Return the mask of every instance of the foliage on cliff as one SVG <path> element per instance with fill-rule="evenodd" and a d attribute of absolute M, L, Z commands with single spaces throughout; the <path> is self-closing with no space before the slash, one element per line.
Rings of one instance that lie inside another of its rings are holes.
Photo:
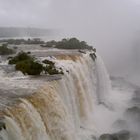
<path fill-rule="evenodd" d="M 32 39 L 28 38 L 30 39 L 25 40 L 27 39 L 4 39 L 0 40 L 1 44 L 3 42 L 5 42 L 9 44 L 19 45 L 22 44 L 29 44 L 27 45 L 34 44 L 42 44 L 46 43 L 39 38 L 34 38 Z"/>
<path fill-rule="evenodd" d="M 49 60 L 45 59 L 46 60 L 42 61 L 45 65 L 46 64 L 43 68 L 45 73 L 47 74 L 47 73 L 51 75 L 58 74 L 63 74 L 63 71 L 61 70 L 57 70 L 55 67 L 55 63 Z"/>
<path fill-rule="evenodd" d="M 2 44 L 0 47 L 0 55 L 7 55 L 14 54 L 16 52 L 14 50 L 7 47 L 7 44 Z"/>
<path fill-rule="evenodd" d="M 16 70 L 18 70 L 22 72 L 23 74 L 34 75 L 40 75 L 41 71 L 42 73 L 43 67 L 40 63 L 39 63 L 35 61 L 31 60 L 23 60 L 25 61 L 18 62 L 16 65 Z"/>
<path fill-rule="evenodd" d="M 64 49 L 90 49 L 91 51 L 92 47 L 93 46 L 89 46 L 85 41 L 80 41 L 76 38 L 72 38 L 68 39 L 63 39 L 60 41 L 55 41 L 53 40 L 48 42 L 47 41 L 45 45 L 40 45 L 43 47 L 53 48 Z"/>
<path fill-rule="evenodd" d="M 55 63 L 51 61 L 46 59 L 47 60 L 42 61 L 42 63 L 38 61 L 37 60 L 36 58 L 32 56 L 28 53 L 24 52 L 22 52 L 18 53 L 15 57 L 9 59 L 9 64 L 15 64 L 15 69 L 20 71 L 24 74 L 27 75 L 25 74 L 30 75 L 41 75 L 39 74 L 43 73 L 51 75 L 58 74 L 63 74 L 62 70 L 57 70 L 55 66 Z"/>
<path fill-rule="evenodd" d="M 31 60 L 33 61 L 35 58 L 28 54 L 29 53 L 23 52 L 19 52 L 17 55 L 9 60 L 9 64 L 18 64 L 16 63 L 23 61 L 28 60 L 32 61 Z"/>
<path fill-rule="evenodd" d="M 90 57 L 91 57 L 94 62 L 97 57 L 95 53 L 94 51 L 94 53 L 90 53 Z"/>

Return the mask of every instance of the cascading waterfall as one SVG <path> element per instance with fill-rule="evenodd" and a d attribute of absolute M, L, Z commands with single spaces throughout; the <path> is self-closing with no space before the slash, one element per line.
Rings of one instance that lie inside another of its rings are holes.
<path fill-rule="evenodd" d="M 109 90 L 109 79 L 106 71 L 99 55 L 95 61 L 93 61 L 88 52 L 87 54 L 57 56 L 54 60 L 57 65 L 62 67 L 64 71 L 64 75 L 61 80 L 57 80 L 45 83 L 40 89 L 33 94 L 28 96 L 24 97 L 18 99 L 17 103 L 4 109 L 1 114 L 2 120 L 0 121 L 4 122 L 6 128 L 0 126 L 2 130 L 0 132 L 0 139 L 5 140 L 93 140 L 98 132 L 95 126 L 94 117 L 95 104 L 102 103 L 106 104 Z"/>
<path fill-rule="evenodd" d="M 108 107 L 110 107 L 110 103 L 108 102 L 110 102 L 108 97 L 110 96 L 111 86 L 109 75 L 104 64 L 104 63 L 99 55 L 98 56 L 95 62 L 97 81 L 97 86 L 96 84 L 97 92 L 97 93 L 99 104 L 103 104 Z"/>

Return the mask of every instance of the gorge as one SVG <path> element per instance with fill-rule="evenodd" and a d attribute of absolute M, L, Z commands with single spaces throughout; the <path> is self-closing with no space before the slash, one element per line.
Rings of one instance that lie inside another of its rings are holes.
<path fill-rule="evenodd" d="M 1 63 L 0 75 L 1 79 L 0 83 L 1 87 L 0 98 L 0 139 L 3 140 L 94 140 L 98 139 L 103 140 L 127 140 L 132 139 L 137 140 L 139 132 L 138 130 L 139 126 L 135 127 L 135 121 L 137 120 L 132 121 L 131 116 L 131 112 L 136 110 L 129 110 L 135 105 L 131 102 L 134 96 L 139 96 L 139 87 L 138 87 L 127 82 L 124 79 L 112 77 L 111 81 L 108 73 L 100 56 L 96 52 L 96 59 L 90 56 L 95 52 L 86 50 L 84 54 L 75 49 L 70 51 L 66 50 L 48 49 L 46 52 L 42 51 L 34 50 L 31 52 L 41 59 L 45 58 L 50 59 L 55 62 L 57 67 L 61 67 L 63 69 L 64 75 L 44 76 L 37 77 L 31 76 L 25 76 L 18 72 L 5 72 L 8 68 L 5 62 Z M 130 113 L 129 118 L 126 118 L 126 113 Z M 135 113 L 139 113 L 138 105 Z"/>

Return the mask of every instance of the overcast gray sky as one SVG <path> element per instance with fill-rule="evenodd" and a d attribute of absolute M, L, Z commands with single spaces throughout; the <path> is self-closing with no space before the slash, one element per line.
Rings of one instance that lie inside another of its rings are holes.
<path fill-rule="evenodd" d="M 87 26 L 92 28 L 98 24 L 98 26 L 104 27 L 108 27 L 112 29 L 114 25 L 118 27 L 124 26 L 127 22 L 127 26 L 136 23 L 137 17 L 139 16 L 140 12 L 139 7 L 140 9 L 140 0 L 0 0 L 0 19 L 1 17 L 0 24 L 2 26 L 28 26 L 43 27 L 62 28 L 74 27 L 72 28 L 82 27 L 82 28 Z"/>
<path fill-rule="evenodd" d="M 81 39 L 86 41 L 90 44 L 94 45 L 101 54 L 107 64 L 108 65 L 112 64 L 112 68 L 116 69 L 116 63 L 120 63 L 122 67 L 129 61 L 127 56 L 131 56 L 131 50 L 136 36 L 139 35 L 140 27 L 140 0 L 0 0 L 0 26 L 20 26 L 31 27 L 52 28 L 59 29 L 63 33 L 62 37 L 64 36 L 68 37 L 73 36 L 79 37 Z"/>

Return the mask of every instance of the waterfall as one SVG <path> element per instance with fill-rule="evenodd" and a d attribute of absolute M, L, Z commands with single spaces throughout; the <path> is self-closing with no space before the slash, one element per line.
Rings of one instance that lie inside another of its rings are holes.
<path fill-rule="evenodd" d="M 96 84 L 97 88 L 97 93 L 99 104 L 102 104 L 108 107 L 109 107 L 110 102 L 109 99 L 111 89 L 111 85 L 109 75 L 103 61 L 99 55 L 98 55 L 96 60 L 95 62 L 97 81 L 97 86 Z"/>
<path fill-rule="evenodd" d="M 23 97 L 17 99 L 17 103 L 8 107 L 3 109 L 1 114 L 4 118 L 3 121 L 5 124 L 6 128 L 3 127 L 0 121 L 0 129 L 1 127 L 0 135 L 0 139 L 5 140 L 93 140 L 98 132 L 95 126 L 94 118 L 94 114 L 95 106 L 99 103 L 106 103 L 107 97 L 109 94 L 109 89 L 110 85 L 108 75 L 104 67 L 105 66 L 98 55 L 96 61 L 93 61 L 88 52 L 86 54 L 57 56 L 54 60 L 57 66 L 63 68 L 64 72 L 64 76 L 62 76 L 62 79 L 52 81 L 44 83 L 36 92 L 31 95 Z"/>

